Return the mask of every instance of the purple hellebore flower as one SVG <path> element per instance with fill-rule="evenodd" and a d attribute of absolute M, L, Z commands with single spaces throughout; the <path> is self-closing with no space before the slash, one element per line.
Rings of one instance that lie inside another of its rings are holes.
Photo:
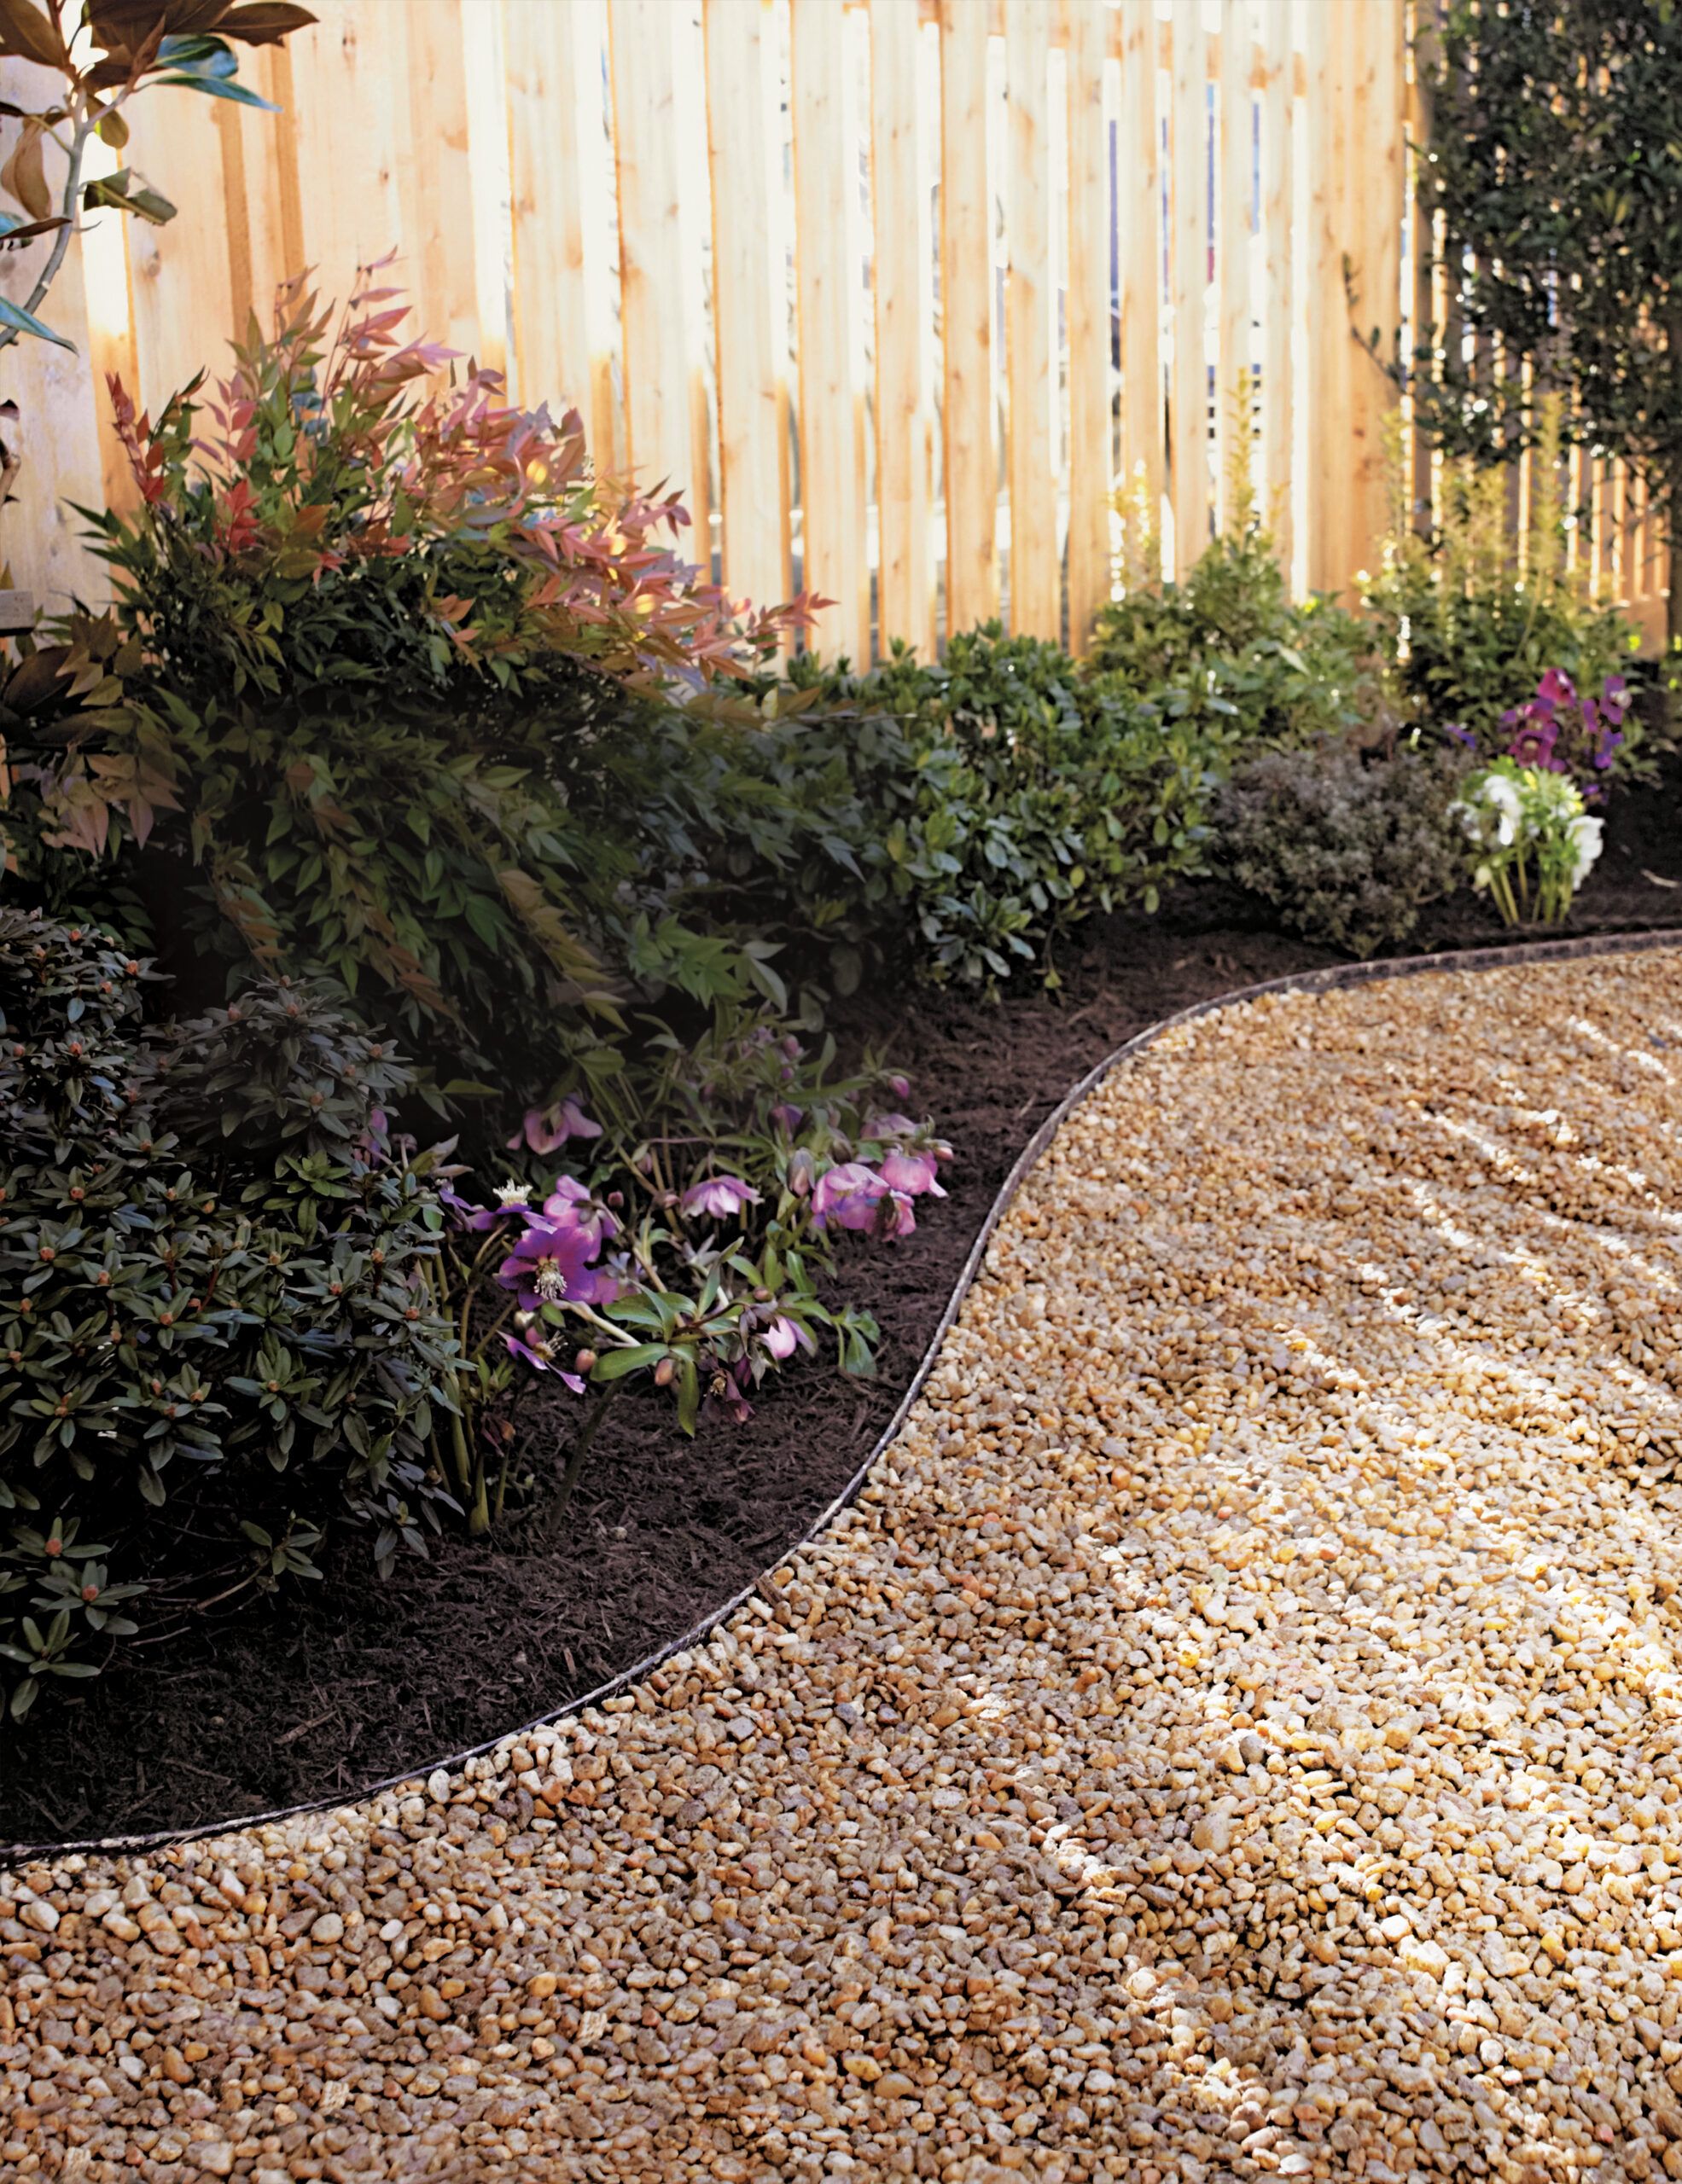
<path fill-rule="evenodd" d="M 1544 673 L 1538 684 L 1537 698 L 1547 706 L 1574 702 L 1576 696 L 1575 687 L 1569 673 L 1561 669 L 1551 668 Z"/>
<path fill-rule="evenodd" d="M 866 1139 L 878 1141 L 914 1136 L 917 1126 L 909 1117 L 898 1112 L 872 1116 L 866 1122 L 863 1134 Z"/>
<path fill-rule="evenodd" d="M 790 1356 L 797 1345 L 811 1351 L 815 1347 L 812 1338 L 807 1331 L 786 1315 L 777 1314 L 763 1331 L 760 1338 L 764 1346 L 772 1357 L 782 1362 Z"/>
<path fill-rule="evenodd" d="M 1627 681 L 1621 674 L 1613 673 L 1603 679 L 1601 701 L 1609 721 L 1615 726 L 1620 726 L 1627 707 Z"/>
<path fill-rule="evenodd" d="M 376 1107 L 370 1110 L 366 1130 L 358 1142 L 358 1149 L 363 1159 L 370 1165 L 384 1162 L 390 1158 L 390 1123 L 388 1115 L 383 1108 Z"/>
<path fill-rule="evenodd" d="M 489 1208 L 475 1205 L 446 1185 L 439 1188 L 439 1199 L 461 1228 L 480 1233 L 487 1230 L 515 1208 L 505 1203 Z"/>
<path fill-rule="evenodd" d="M 1522 765 L 1540 767 L 1546 770 L 1559 770 L 1553 756 L 1557 731 L 1551 717 L 1542 723 L 1531 722 L 1519 729 L 1510 743 L 1508 755 Z"/>
<path fill-rule="evenodd" d="M 894 1097 L 902 1101 L 909 1097 L 911 1090 L 911 1082 L 905 1075 L 896 1073 L 887 1079 L 888 1087 Z"/>
<path fill-rule="evenodd" d="M 740 1177 L 726 1176 L 707 1178 L 687 1190 L 681 1198 L 681 1211 L 687 1215 L 700 1215 L 725 1221 L 736 1216 L 746 1205 L 760 1203 L 760 1194 Z"/>
<path fill-rule="evenodd" d="M 555 1346 L 539 1336 L 523 1338 L 506 1333 L 504 1339 L 509 1355 L 524 1360 L 536 1370 L 546 1372 L 554 1371 L 572 1392 L 581 1395 L 585 1392 L 585 1381 L 574 1373 L 559 1368 L 555 1362 Z"/>
<path fill-rule="evenodd" d="M 937 1157 L 932 1150 L 915 1153 L 896 1149 L 886 1154 L 881 1164 L 881 1176 L 894 1192 L 912 1198 L 924 1194 L 942 1196 L 946 1194 L 936 1179 Z"/>
<path fill-rule="evenodd" d="M 791 1136 L 803 1118 L 804 1109 L 790 1103 L 783 1103 L 773 1107 L 771 1111 L 771 1119 Z"/>
<path fill-rule="evenodd" d="M 585 1228 L 533 1216 L 528 1217 L 528 1226 L 497 1271 L 498 1285 L 518 1291 L 521 1310 L 536 1312 L 544 1304 L 592 1304 L 610 1302 L 618 1292 L 614 1279 L 588 1264 L 599 1246 Z"/>
<path fill-rule="evenodd" d="M 542 1217 L 562 1225 L 576 1227 L 591 1235 L 595 1249 L 618 1233 L 620 1225 L 610 1211 L 595 1203 L 588 1189 L 573 1177 L 563 1174 L 557 1176 L 542 1209 Z"/>
<path fill-rule="evenodd" d="M 707 1391 L 707 1409 L 722 1409 L 737 1424 L 744 1424 L 753 1416 L 753 1406 L 747 1398 L 748 1365 L 745 1359 L 727 1367 L 720 1367 L 713 1375 Z"/>
<path fill-rule="evenodd" d="M 585 1116 L 575 1097 L 568 1096 L 548 1107 L 530 1109 L 524 1114 L 521 1127 L 507 1142 L 509 1150 L 518 1150 L 522 1143 L 541 1156 L 558 1150 L 570 1137 L 595 1138 L 602 1135 L 602 1126 Z"/>
<path fill-rule="evenodd" d="M 1476 738 L 1473 731 L 1462 723 L 1453 723 L 1446 725 L 1444 732 L 1467 749 L 1475 752 L 1476 748 Z M 1502 717 L 1504 725 L 1517 717 L 1515 714 Z"/>
<path fill-rule="evenodd" d="M 891 1188 L 876 1170 L 861 1162 L 851 1162 L 830 1167 L 818 1178 L 812 1194 L 813 1220 L 818 1228 L 826 1228 L 831 1220 L 844 1229 L 865 1230 L 875 1225 L 877 1206 L 883 1197 L 891 1194 Z"/>

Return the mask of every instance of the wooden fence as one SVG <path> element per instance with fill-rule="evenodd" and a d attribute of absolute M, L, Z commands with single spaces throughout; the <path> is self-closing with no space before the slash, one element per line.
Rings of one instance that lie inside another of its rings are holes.
<path fill-rule="evenodd" d="M 1406 0 L 317 0 L 320 26 L 254 59 L 254 82 L 284 110 L 271 117 L 167 90 L 140 101 L 127 160 L 183 209 L 161 231 L 105 216 L 91 223 L 50 309 L 82 353 L 12 348 L 0 379 L 26 411 L 29 467 L 3 540 L 16 579 L 49 597 L 102 589 L 65 504 L 125 490 L 95 368 L 119 369 L 149 407 L 225 351 L 225 339 L 284 276 L 307 264 L 329 296 L 391 250 L 426 334 L 504 368 L 519 399 L 577 403 L 602 468 L 684 486 L 705 550 L 735 592 L 764 601 L 806 584 L 833 599 L 817 642 L 859 659 L 900 637 L 920 647 L 1000 611 L 1016 629 L 1080 640 L 1112 584 L 1125 508 L 1171 571 L 1185 567 L 1229 510 L 1235 431 L 1243 433 L 1295 588 L 1346 590 L 1380 549 L 1391 506 L 1394 390 L 1353 332 L 1406 338 L 1416 315 Z M 1605 477 L 1584 547 L 1614 591 L 1662 625 L 1662 569 L 1621 479 Z M 20 293 L 29 259 L 20 253 L 4 277 Z"/>

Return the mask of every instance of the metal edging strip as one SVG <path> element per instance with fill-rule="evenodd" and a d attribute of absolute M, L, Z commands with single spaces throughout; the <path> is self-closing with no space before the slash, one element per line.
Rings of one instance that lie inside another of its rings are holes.
<path fill-rule="evenodd" d="M 1021 1150 L 986 1214 L 919 1363 L 887 1425 L 855 1473 L 798 1540 L 787 1546 L 762 1575 L 680 1635 L 593 1689 L 480 1744 L 339 1796 L 154 1833 L 61 1842 L 0 1845 L 0 1868 L 30 1859 L 146 1851 L 347 1809 L 400 1787 L 418 1784 L 439 1768 L 454 1774 L 469 1761 L 513 1743 L 527 1733 L 564 1722 L 625 1693 L 680 1653 L 699 1646 L 764 1588 L 772 1571 L 813 1546 L 854 1500 L 899 1433 L 935 1368 L 942 1347 L 980 1271 L 999 1222 L 1062 1123 L 1121 1065 L 1184 1025 L 1228 1008 L 1289 991 L 1325 992 L 1394 978 L 1645 953 L 1682 947 L 1682 928 L 1520 944 L 1324 967 L 1231 990 L 1178 1011 L 1124 1042 L 1089 1071 L 1039 1124 Z"/>

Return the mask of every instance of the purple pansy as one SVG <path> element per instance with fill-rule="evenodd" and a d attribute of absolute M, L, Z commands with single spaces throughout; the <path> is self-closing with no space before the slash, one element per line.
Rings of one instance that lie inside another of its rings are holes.
<path fill-rule="evenodd" d="M 591 1139 L 602 1136 L 602 1126 L 585 1116 L 575 1098 L 569 1096 L 546 1107 L 527 1110 L 520 1128 L 508 1141 L 508 1149 L 518 1150 L 522 1144 L 538 1155 L 547 1155 L 557 1150 L 572 1137 Z"/>
<path fill-rule="evenodd" d="M 732 1175 L 707 1178 L 684 1193 L 680 1208 L 684 1214 L 725 1221 L 736 1217 L 746 1205 L 760 1203 L 760 1194 L 743 1180 Z"/>
<path fill-rule="evenodd" d="M 613 1301 L 619 1287 L 611 1277 L 589 1265 L 599 1246 L 585 1227 L 533 1216 L 497 1272 L 498 1284 L 518 1292 L 521 1309 L 534 1312 L 545 1304 L 601 1304 Z"/>

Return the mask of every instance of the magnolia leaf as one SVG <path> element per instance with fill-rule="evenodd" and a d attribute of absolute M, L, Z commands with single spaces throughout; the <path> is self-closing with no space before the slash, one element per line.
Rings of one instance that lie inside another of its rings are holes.
<path fill-rule="evenodd" d="M 0 212 L 0 247 L 13 247 L 69 224 L 62 215 L 55 215 L 49 218 L 24 222 L 9 213 Z"/>
<path fill-rule="evenodd" d="M 49 19 L 30 0 L 0 0 L 0 56 L 20 58 L 66 72 L 72 65 L 62 37 Z"/>
<path fill-rule="evenodd" d="M 162 85 L 194 89 L 210 96 L 265 112 L 276 113 L 282 111 L 278 106 L 264 99 L 237 83 L 196 74 L 178 73 L 155 78 Z"/>
<path fill-rule="evenodd" d="M 277 44 L 291 32 L 313 24 L 319 19 L 309 10 L 288 0 L 248 0 L 248 4 L 235 6 L 216 26 L 220 33 L 250 44 Z"/>
<path fill-rule="evenodd" d="M 177 207 L 133 175 L 125 168 L 111 176 L 90 180 L 84 186 L 83 204 L 89 212 L 106 206 L 133 214 L 154 224 L 162 225 L 177 216 Z"/>
<path fill-rule="evenodd" d="M 119 111 L 113 109 L 103 113 L 96 125 L 96 132 L 103 142 L 119 151 L 126 146 L 130 136 L 130 131 L 126 119 Z"/>
<path fill-rule="evenodd" d="M 224 79 L 237 73 L 238 60 L 224 40 L 218 37 L 200 35 L 189 37 L 168 37 L 160 41 L 155 65 Z"/>
<path fill-rule="evenodd" d="M 45 180 L 44 165 L 44 125 L 38 117 L 26 118 L 17 142 L 0 171 L 0 186 L 15 198 L 37 221 L 49 218 L 54 211 L 52 197 Z"/>
<path fill-rule="evenodd" d="M 55 332 L 32 314 L 7 299 L 0 298 L 0 326 L 9 327 L 16 332 L 26 332 L 75 352 L 75 343 Z"/>

